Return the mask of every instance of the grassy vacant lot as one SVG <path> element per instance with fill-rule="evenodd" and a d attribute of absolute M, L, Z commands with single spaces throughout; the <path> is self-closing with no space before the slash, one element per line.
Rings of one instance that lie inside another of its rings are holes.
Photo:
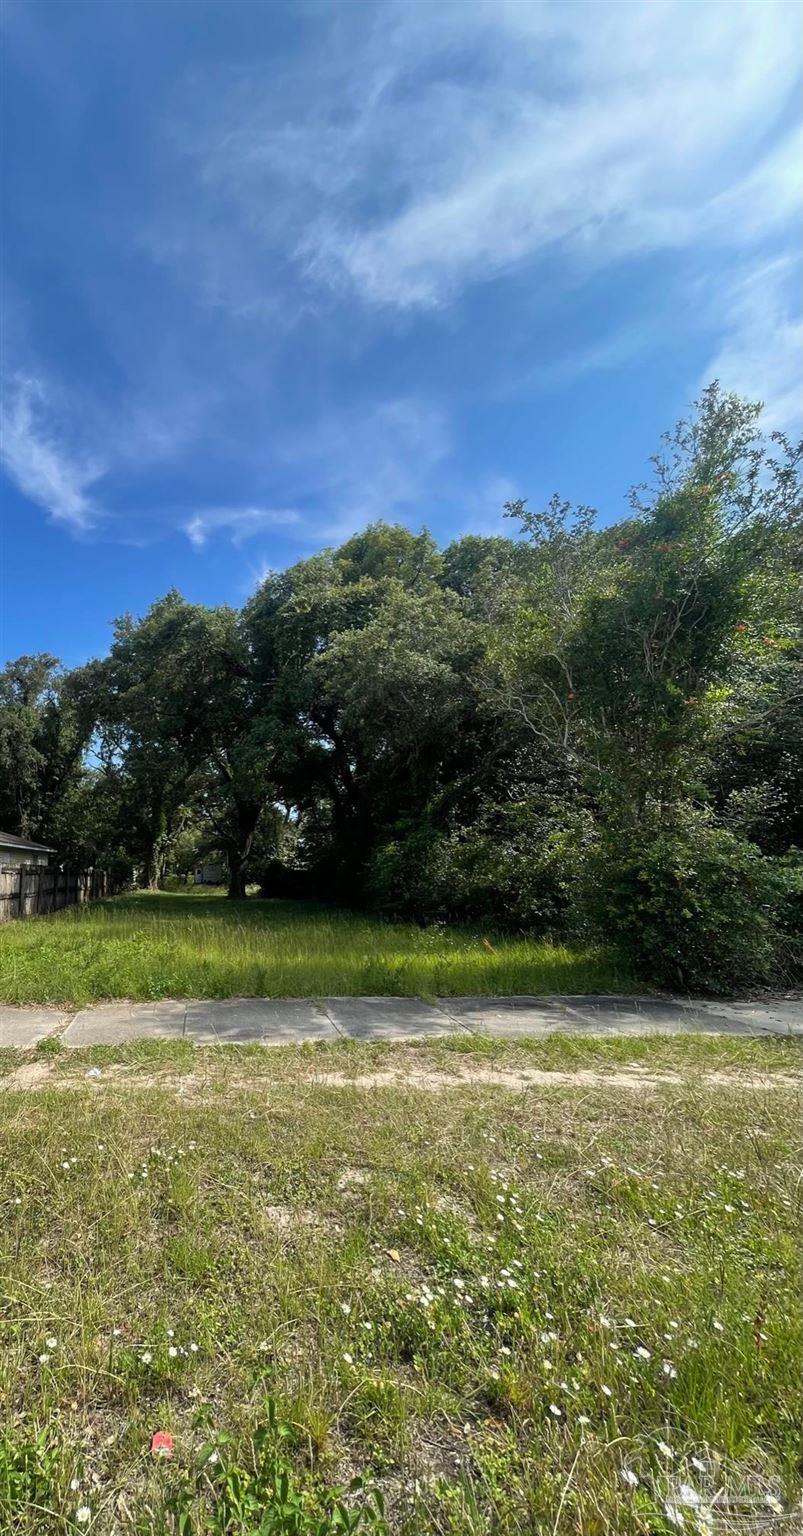
<path fill-rule="evenodd" d="M 325 906 L 253 899 L 231 903 L 222 894 L 199 891 L 173 894 L 138 893 L 40 919 L 9 923 L 0 930 L 0 1002 L 81 1005 L 107 998 L 270 996 L 487 994 L 634 990 L 626 968 L 609 954 L 451 927 L 395 924 Z"/>
<path fill-rule="evenodd" d="M 0 1096 L 0 1241 L 4 1274 L 0 1278 L 0 1529 L 14 1536 L 82 1531 L 106 1535 L 322 1536 L 341 1529 L 409 1536 L 614 1536 L 798 1527 L 762 1523 L 798 1496 L 800 1342 L 795 1211 L 795 1057 L 785 1042 L 707 1040 L 517 1043 L 459 1040 L 423 1046 L 194 1051 L 181 1045 L 7 1058 Z M 173 1436 L 172 1459 L 151 1454 L 155 1431 Z M 89 1061 L 102 1064 L 100 1078 L 86 1080 Z"/>

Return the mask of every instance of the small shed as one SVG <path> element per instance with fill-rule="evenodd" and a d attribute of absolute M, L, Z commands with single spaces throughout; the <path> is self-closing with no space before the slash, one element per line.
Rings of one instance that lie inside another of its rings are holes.
<path fill-rule="evenodd" d="M 10 867 L 29 866 L 47 866 L 56 849 L 8 833 L 0 832 L 0 866 Z"/>
<path fill-rule="evenodd" d="M 194 883 L 204 885 L 219 885 L 225 882 L 225 867 L 221 861 L 206 861 L 196 866 L 194 873 Z"/>

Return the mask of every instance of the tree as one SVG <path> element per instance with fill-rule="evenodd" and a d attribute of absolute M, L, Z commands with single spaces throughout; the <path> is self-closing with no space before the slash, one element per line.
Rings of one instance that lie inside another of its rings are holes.
<path fill-rule="evenodd" d="M 91 729 L 77 708 L 68 683 L 55 657 L 44 653 L 34 656 L 22 656 L 0 671 L 0 824 L 7 832 L 44 841 L 55 838 L 60 804 L 76 785 L 82 773 L 82 758 Z"/>
<path fill-rule="evenodd" d="M 321 885 L 361 899 L 372 851 L 398 822 L 421 816 L 425 805 L 456 782 L 473 750 L 471 719 L 477 702 L 468 674 L 478 655 L 478 642 L 455 594 L 439 585 L 443 563 L 429 534 L 377 524 L 335 551 L 327 551 L 267 579 L 248 607 L 246 618 L 262 676 L 273 678 L 273 720 L 279 798 L 295 807 L 299 818 L 299 849 L 320 871 Z"/>
<path fill-rule="evenodd" d="M 577 771 L 588 793 L 623 823 L 638 822 L 649 801 L 666 805 L 695 792 L 727 701 L 736 706 L 743 651 L 757 644 L 775 644 L 774 633 L 790 603 L 792 582 L 779 571 L 779 555 L 799 514 L 795 451 L 781 438 L 767 446 L 757 431 L 758 409 L 710 387 L 697 404 L 696 416 L 669 435 L 655 461 L 655 485 L 634 495 L 634 517 L 613 529 L 597 532 L 589 508 L 574 513 L 555 499 L 540 517 L 518 502 L 507 509 L 520 519 L 538 557 L 524 597 L 517 585 L 490 646 L 490 686 L 496 697 L 553 755 Z"/>
<path fill-rule="evenodd" d="M 95 691 L 104 758 L 120 766 L 128 784 L 134 786 L 137 810 L 132 834 L 142 853 L 143 883 L 155 887 L 163 877 L 172 842 L 194 813 L 205 823 L 212 842 L 224 850 L 229 864 L 229 895 L 244 895 L 245 867 L 259 817 L 272 796 L 270 723 L 265 707 L 265 689 L 257 685 L 246 630 L 235 610 L 188 604 L 177 592 L 170 592 L 138 622 L 127 616 L 117 622 L 110 656 L 92 673 L 88 683 Z"/>

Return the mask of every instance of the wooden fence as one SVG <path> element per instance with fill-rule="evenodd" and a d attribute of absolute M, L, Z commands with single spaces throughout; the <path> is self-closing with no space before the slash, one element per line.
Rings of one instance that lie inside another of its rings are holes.
<path fill-rule="evenodd" d="M 65 866 L 0 866 L 0 924 L 11 919 L 50 913 L 65 907 L 102 898 L 114 893 L 109 873 L 99 869 L 78 870 Z"/>

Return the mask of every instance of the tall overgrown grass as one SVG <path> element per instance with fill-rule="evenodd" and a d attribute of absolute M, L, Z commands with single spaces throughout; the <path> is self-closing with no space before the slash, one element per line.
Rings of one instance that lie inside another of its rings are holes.
<path fill-rule="evenodd" d="M 59 1004 L 76 1008 L 100 999 L 183 997 L 374 995 L 438 995 L 632 991 L 636 986 L 626 964 L 602 948 L 584 948 L 454 926 L 393 923 L 324 905 L 257 900 L 229 901 L 218 891 L 170 893 L 137 893 L 40 919 L 9 923 L 0 932 L 0 1001 L 15 1004 Z"/>

